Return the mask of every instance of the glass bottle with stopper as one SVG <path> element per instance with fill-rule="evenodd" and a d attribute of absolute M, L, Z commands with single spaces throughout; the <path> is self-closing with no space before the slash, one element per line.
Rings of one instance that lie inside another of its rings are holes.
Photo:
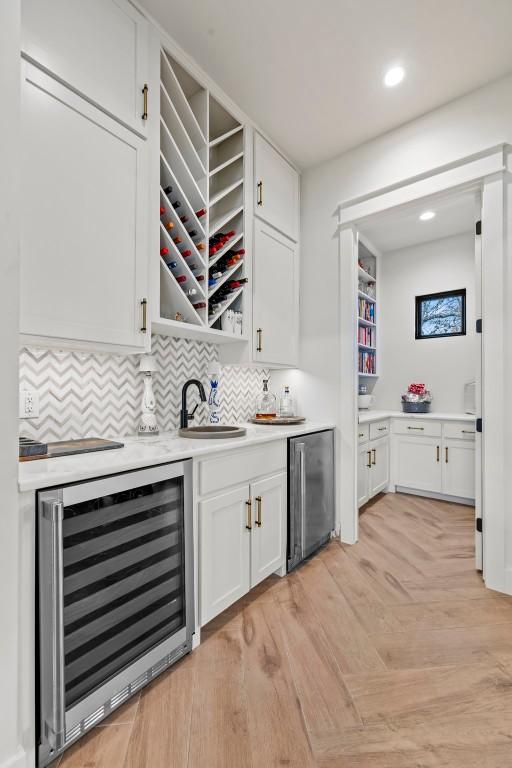
<path fill-rule="evenodd" d="M 279 416 L 282 418 L 291 418 L 295 416 L 294 400 L 290 393 L 289 386 L 284 386 L 284 391 L 280 398 L 279 407 Z"/>
<path fill-rule="evenodd" d="M 268 379 L 263 379 L 263 391 L 256 401 L 255 416 L 256 419 L 272 419 L 276 417 L 277 413 L 277 403 L 275 395 L 268 390 Z"/>

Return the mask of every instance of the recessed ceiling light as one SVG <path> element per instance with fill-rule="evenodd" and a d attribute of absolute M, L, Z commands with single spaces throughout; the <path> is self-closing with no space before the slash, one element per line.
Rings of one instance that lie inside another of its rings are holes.
<path fill-rule="evenodd" d="M 424 212 L 418 218 L 422 221 L 428 221 L 432 219 L 436 216 L 436 212 L 432 211 L 429 210 Z"/>
<path fill-rule="evenodd" d="M 405 76 L 405 69 L 401 66 L 396 66 L 389 69 L 386 73 L 384 79 L 384 84 L 388 87 L 393 87 L 401 83 Z"/>

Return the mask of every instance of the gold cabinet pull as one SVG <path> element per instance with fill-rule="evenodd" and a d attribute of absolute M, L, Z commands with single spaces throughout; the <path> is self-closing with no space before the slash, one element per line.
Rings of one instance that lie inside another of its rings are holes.
<path fill-rule="evenodd" d="M 143 98 L 143 109 L 142 120 L 147 120 L 148 118 L 148 87 L 147 82 L 144 86 L 142 90 Z"/>
<path fill-rule="evenodd" d="M 248 530 L 252 530 L 252 502 L 253 501 L 250 500 L 246 501 L 246 507 L 247 515 L 246 528 Z"/>
<path fill-rule="evenodd" d="M 436 460 L 439 464 L 440 459 L 440 445 L 436 446 Z"/>
<path fill-rule="evenodd" d="M 374 467 L 376 464 L 376 449 L 372 449 L 372 461 L 371 463 Z"/>
<path fill-rule="evenodd" d="M 262 352 L 262 329 L 258 328 L 256 334 L 257 332 L 257 342 L 256 351 L 258 352 Z"/>
<path fill-rule="evenodd" d="M 449 451 L 448 447 L 445 447 L 445 463 L 448 463 L 449 461 Z"/>
<path fill-rule="evenodd" d="M 407 426 L 407 429 L 412 430 L 424 431 L 424 427 Z"/>
<path fill-rule="evenodd" d="M 475 434 L 475 431 L 473 430 L 464 430 L 463 428 L 462 433 L 463 434 Z"/>
<path fill-rule="evenodd" d="M 371 450 L 368 450 L 367 453 L 368 458 L 368 462 L 367 467 L 370 468 L 371 468 L 372 464 L 371 457 Z"/>
<path fill-rule="evenodd" d="M 260 496 L 255 497 L 255 498 L 257 506 L 257 515 L 255 523 L 259 527 L 263 526 L 262 525 L 262 497 Z"/>
<path fill-rule="evenodd" d="M 257 206 L 262 206 L 263 204 L 263 182 L 260 180 L 257 184 Z"/>
<path fill-rule="evenodd" d="M 386 426 L 378 428 L 378 431 L 386 431 L 387 429 L 387 427 Z"/>
<path fill-rule="evenodd" d="M 140 330 L 143 334 L 147 332 L 147 299 L 143 298 L 140 303 L 142 308 L 142 324 Z"/>

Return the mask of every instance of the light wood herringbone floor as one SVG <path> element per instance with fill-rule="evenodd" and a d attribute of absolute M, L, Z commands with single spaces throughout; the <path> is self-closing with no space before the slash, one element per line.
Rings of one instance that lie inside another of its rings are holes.
<path fill-rule="evenodd" d="M 503 768 L 512 765 L 512 599 L 486 590 L 474 568 L 473 545 L 474 511 L 469 508 L 415 497 L 389 494 L 378 498 L 361 516 L 360 542 L 352 548 L 334 542 L 287 578 L 272 577 L 204 629 L 202 645 L 67 752 L 58 768 L 269 768 L 274 766 L 338 768 Z"/>

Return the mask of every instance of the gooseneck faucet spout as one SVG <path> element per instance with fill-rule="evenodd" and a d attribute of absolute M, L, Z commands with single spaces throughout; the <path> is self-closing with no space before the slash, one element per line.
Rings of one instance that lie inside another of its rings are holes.
<path fill-rule="evenodd" d="M 190 386 L 196 386 L 199 392 L 201 402 L 206 402 L 206 396 L 203 385 L 198 379 L 189 379 L 184 385 L 182 389 L 182 399 L 180 417 L 180 428 L 188 428 L 188 421 L 193 419 L 199 404 L 198 402 L 190 413 L 187 411 L 187 393 Z"/>

